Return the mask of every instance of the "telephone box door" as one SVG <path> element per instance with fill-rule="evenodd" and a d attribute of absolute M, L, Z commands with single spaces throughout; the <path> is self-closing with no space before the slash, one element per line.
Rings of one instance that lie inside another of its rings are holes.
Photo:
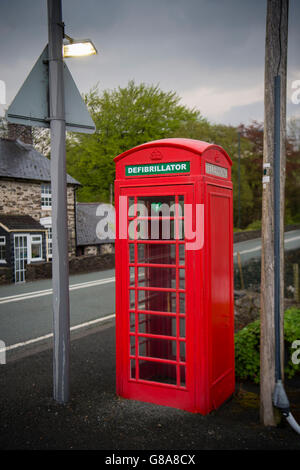
<path fill-rule="evenodd" d="M 193 184 L 168 186 L 121 188 L 120 194 L 123 198 L 123 207 L 127 208 L 121 216 L 126 217 L 128 237 L 118 241 L 120 250 L 120 258 L 116 267 L 121 299 L 117 306 L 117 366 L 119 370 L 117 388 L 119 394 L 128 398 L 138 399 L 191 410 L 194 408 L 194 372 L 193 295 L 193 251 L 186 250 L 185 224 L 193 222 L 185 220 L 187 204 L 193 205 Z"/>

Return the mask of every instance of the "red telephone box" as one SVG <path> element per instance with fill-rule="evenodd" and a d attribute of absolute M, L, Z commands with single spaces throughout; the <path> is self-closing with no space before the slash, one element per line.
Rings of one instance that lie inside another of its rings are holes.
<path fill-rule="evenodd" d="M 140 145 L 116 157 L 115 203 L 116 207 L 116 363 L 117 394 L 123 397 L 165 405 L 205 414 L 216 408 L 234 392 L 233 254 L 233 238 L 231 160 L 222 147 L 191 139 L 165 139 Z"/>

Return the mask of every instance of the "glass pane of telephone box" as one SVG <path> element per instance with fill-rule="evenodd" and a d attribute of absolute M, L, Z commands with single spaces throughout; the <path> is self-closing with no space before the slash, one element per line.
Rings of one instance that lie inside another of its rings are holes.
<path fill-rule="evenodd" d="M 135 359 L 130 361 L 130 377 L 131 379 L 135 379 L 136 377 L 136 363 Z"/>
<path fill-rule="evenodd" d="M 131 310 L 135 309 L 135 290 L 129 290 L 129 307 Z"/>
<path fill-rule="evenodd" d="M 135 332 L 135 313 L 131 313 L 129 314 L 130 322 L 130 332 Z"/>
<path fill-rule="evenodd" d="M 134 263 L 135 261 L 135 249 L 134 244 L 129 244 L 129 263 Z"/>
<path fill-rule="evenodd" d="M 146 360 L 139 360 L 139 378 L 142 380 L 153 381 L 155 382 L 176 385 L 176 364 L 167 364 L 158 362 L 154 362 Z"/>
<path fill-rule="evenodd" d="M 156 335 L 171 336 L 176 337 L 176 317 L 164 315 L 139 314 L 139 319 L 138 332 L 147 334 Z"/>
<path fill-rule="evenodd" d="M 161 243 L 150 244 L 138 243 L 138 263 L 153 264 L 165 264 L 176 265 L 176 248 L 175 244 L 159 244 Z"/>
<path fill-rule="evenodd" d="M 136 341 L 135 336 L 131 335 L 130 338 L 130 355 L 134 356 L 135 355 L 135 351 Z"/>
<path fill-rule="evenodd" d="M 135 284 L 135 268 L 133 267 L 129 267 L 129 280 L 130 286 L 134 286 Z"/>
<path fill-rule="evenodd" d="M 138 290 L 138 296 L 139 310 L 143 309 L 139 306 L 144 304 L 145 310 L 165 312 L 176 313 L 176 292 L 158 291 L 148 291 Z"/>
<path fill-rule="evenodd" d="M 138 352 L 139 356 L 150 357 L 159 359 L 163 359 L 172 360 L 176 361 L 176 341 L 157 337 L 158 338 L 139 337 L 138 342 Z"/>
<path fill-rule="evenodd" d="M 158 216 L 175 217 L 175 196 L 173 195 L 171 196 L 152 196 L 138 197 L 137 200 L 139 211 L 141 215 L 146 215 L 149 217 Z"/>
<path fill-rule="evenodd" d="M 185 294 L 183 293 L 179 293 L 179 313 L 184 314 L 186 310 L 186 303 Z"/>
<path fill-rule="evenodd" d="M 133 217 L 134 215 L 134 197 L 129 197 L 128 200 L 128 213 L 129 217 Z"/>
<path fill-rule="evenodd" d="M 182 219 L 178 219 L 178 223 L 173 219 L 163 219 L 153 218 L 149 222 L 148 220 L 144 221 L 144 220 L 139 221 L 137 225 L 138 239 L 161 240 L 184 240 L 184 224 Z"/>
<path fill-rule="evenodd" d="M 180 366 L 180 385 L 181 387 L 185 387 L 186 385 L 186 367 L 184 366 Z"/>
<path fill-rule="evenodd" d="M 181 338 L 185 338 L 186 334 L 186 331 L 185 318 L 180 318 L 179 323 L 179 335 Z"/>
<path fill-rule="evenodd" d="M 186 343 L 182 341 L 180 341 L 180 348 L 179 346 L 180 354 L 180 361 L 185 362 L 186 358 Z"/>
<path fill-rule="evenodd" d="M 185 244 L 179 244 L 179 265 L 185 265 Z"/>
<path fill-rule="evenodd" d="M 174 268 L 152 267 L 138 267 L 138 287 L 158 287 L 171 288 L 176 289 L 176 270 L 174 266 Z"/>
<path fill-rule="evenodd" d="M 179 269 L 179 289 L 180 289 L 184 290 L 185 288 L 185 269 Z"/>

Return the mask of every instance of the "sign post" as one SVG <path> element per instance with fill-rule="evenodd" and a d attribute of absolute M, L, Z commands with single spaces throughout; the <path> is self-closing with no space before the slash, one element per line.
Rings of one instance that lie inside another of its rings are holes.
<path fill-rule="evenodd" d="M 63 30 L 61 0 L 48 0 L 49 72 L 49 101 L 51 141 L 51 177 L 52 199 L 52 224 L 53 248 L 52 271 L 53 293 L 53 328 L 54 332 L 53 359 L 53 385 L 54 399 L 61 403 L 66 403 L 69 398 L 69 366 L 70 332 L 69 291 L 68 239 L 67 216 L 66 154 L 65 126 L 64 84 L 63 77 L 63 62 L 62 51 L 64 31 Z"/>
<path fill-rule="evenodd" d="M 66 130 L 85 133 L 94 133 L 96 128 L 94 123 L 67 66 L 63 60 L 63 38 L 68 37 L 64 33 L 64 24 L 62 20 L 62 9 L 61 0 L 47 0 L 48 14 L 48 29 L 49 43 L 44 49 L 19 91 L 6 112 L 7 121 L 17 124 L 50 128 L 51 136 L 51 167 L 53 252 L 52 263 L 54 356 L 53 362 L 54 390 L 54 399 L 61 403 L 66 403 L 69 398 L 69 360 L 70 338 L 69 287 L 67 205 L 66 154 Z"/>

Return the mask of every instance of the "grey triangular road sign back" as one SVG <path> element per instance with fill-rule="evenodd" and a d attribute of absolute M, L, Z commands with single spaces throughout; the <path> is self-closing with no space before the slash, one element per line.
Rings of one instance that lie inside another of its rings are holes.
<path fill-rule="evenodd" d="M 43 127 L 50 127 L 49 116 L 49 99 L 48 56 L 48 46 L 46 46 L 7 111 L 6 116 L 9 122 L 25 125 Z M 64 62 L 64 82 L 66 130 L 75 132 L 90 133 L 95 132 L 95 125 L 66 64 Z"/>

